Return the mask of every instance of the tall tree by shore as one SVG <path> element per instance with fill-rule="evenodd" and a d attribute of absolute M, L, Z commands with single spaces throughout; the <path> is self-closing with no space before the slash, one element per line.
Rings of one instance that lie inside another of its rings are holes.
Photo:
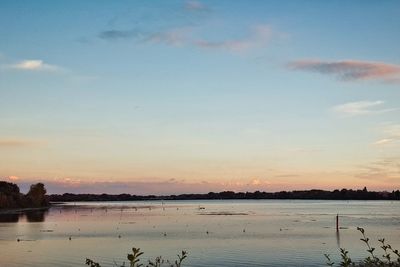
<path fill-rule="evenodd" d="M 0 209 L 5 209 L 28 208 L 34 208 L 45 207 L 49 205 L 49 202 L 46 195 L 46 190 L 44 184 L 40 183 L 35 184 L 31 185 L 29 192 L 25 195 L 20 192 L 18 185 L 4 181 L 0 181 Z"/>

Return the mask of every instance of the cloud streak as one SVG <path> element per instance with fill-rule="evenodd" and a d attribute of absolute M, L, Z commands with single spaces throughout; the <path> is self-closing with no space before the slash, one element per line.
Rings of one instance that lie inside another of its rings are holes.
<path fill-rule="evenodd" d="M 400 81 L 400 65 L 390 64 L 382 62 L 360 61 L 354 60 L 332 61 L 308 60 L 300 60 L 298 61 L 294 61 L 288 64 L 288 67 L 293 70 L 306 71 L 335 76 L 338 79 L 344 81 L 373 80 L 381 80 L 387 82 L 396 82 Z"/>
<path fill-rule="evenodd" d="M 137 38 L 141 36 L 142 34 L 140 31 L 133 29 L 129 30 L 106 30 L 99 33 L 98 36 L 100 39 L 109 40 L 121 40 L 126 39 Z"/>
<path fill-rule="evenodd" d="M 263 47 L 268 44 L 271 38 L 275 34 L 269 24 L 253 24 L 248 31 L 243 33 L 241 37 L 231 38 L 226 36 L 227 29 L 222 29 L 224 32 L 214 39 L 207 37 L 202 34 L 205 29 L 201 26 L 204 19 L 207 18 L 211 10 L 208 6 L 197 0 L 186 0 L 181 8 L 173 11 L 179 15 L 169 19 L 168 23 L 164 23 L 157 26 L 152 23 L 145 25 L 122 29 L 117 28 L 104 30 L 97 34 L 97 38 L 110 41 L 126 40 L 130 40 L 138 44 L 159 44 L 178 47 L 184 47 L 183 46 L 200 48 L 204 50 L 218 50 L 232 52 L 242 52 Z M 159 18 L 154 18 L 150 15 L 145 17 L 148 19 L 158 21 Z M 213 32 L 217 29 L 212 29 Z"/>
<path fill-rule="evenodd" d="M 203 11 L 207 11 L 210 9 L 207 6 L 202 3 L 198 1 L 192 0 L 188 1 L 186 1 L 184 6 L 186 10 L 193 11 L 201 12 Z"/>
<path fill-rule="evenodd" d="M 384 146 L 395 145 L 400 142 L 400 124 L 391 124 L 385 126 L 382 131 L 384 137 L 380 139 L 373 143 L 373 145 L 378 146 Z"/>
<path fill-rule="evenodd" d="M 190 28 L 184 27 L 186 28 L 177 28 L 159 32 L 148 34 L 142 39 L 141 43 L 146 43 L 163 44 L 171 46 L 182 46 L 188 43 L 189 39 L 188 38 L 189 33 L 192 32 Z"/>
<path fill-rule="evenodd" d="M 394 184 L 398 185 L 400 182 L 400 158 L 383 158 L 369 164 L 370 165 L 362 166 L 362 170 L 358 173 L 356 175 L 357 178 L 374 181 L 375 182 L 382 182 L 390 184 Z"/>
<path fill-rule="evenodd" d="M 395 141 L 395 139 L 387 138 L 383 138 L 385 139 L 381 139 L 373 143 L 374 145 L 379 146 L 386 145 L 391 143 Z"/>
<path fill-rule="evenodd" d="M 42 60 L 38 60 L 34 59 L 36 60 L 24 60 L 14 64 L 7 66 L 11 69 L 21 70 L 26 71 L 57 71 L 61 70 L 61 68 L 57 66 L 46 63 Z"/>
<path fill-rule="evenodd" d="M 134 29 L 130 30 L 109 30 L 99 33 L 98 37 L 101 39 L 110 41 L 127 40 L 132 40 L 139 44 L 151 43 L 154 44 L 163 44 L 173 46 L 179 46 L 187 44 L 189 41 L 188 36 L 191 31 L 189 27 L 176 28 L 163 31 L 155 32 L 146 32 Z"/>
<path fill-rule="evenodd" d="M 39 142 L 32 141 L 30 140 L 14 139 L 10 139 L 0 138 L 0 149 L 3 148 L 18 148 L 27 147 L 39 144 Z"/>
<path fill-rule="evenodd" d="M 111 41 L 130 40 L 138 44 L 160 44 L 177 47 L 186 46 L 190 46 L 200 48 L 206 50 L 223 50 L 231 52 L 242 52 L 251 50 L 261 48 L 267 45 L 274 34 L 272 29 L 269 25 L 261 24 L 250 28 L 249 33 L 241 38 L 231 39 L 226 38 L 219 40 L 209 40 L 205 38 L 193 36 L 198 32 L 199 28 L 192 26 L 173 27 L 161 30 L 143 30 L 135 28 L 124 30 L 113 29 L 100 32 L 97 36 L 99 39 Z"/>
<path fill-rule="evenodd" d="M 384 103 L 384 101 L 379 100 L 377 101 L 362 101 L 350 102 L 333 107 L 333 111 L 339 114 L 341 114 L 347 116 L 355 116 L 362 115 L 375 114 L 379 114 L 397 110 L 395 109 L 397 108 L 392 108 L 384 109 L 380 108 Z"/>
<path fill-rule="evenodd" d="M 216 41 L 198 40 L 194 42 L 194 46 L 195 45 L 201 48 L 209 49 L 213 49 L 226 50 L 233 52 L 240 52 L 256 48 L 259 48 L 266 45 L 269 41 L 271 39 L 272 33 L 271 27 L 267 25 L 258 25 L 252 28 L 252 32 L 249 36 L 245 38 L 228 40 Z"/>

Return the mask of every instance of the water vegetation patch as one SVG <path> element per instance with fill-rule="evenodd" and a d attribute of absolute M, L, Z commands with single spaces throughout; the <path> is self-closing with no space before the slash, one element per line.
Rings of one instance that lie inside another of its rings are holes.
<path fill-rule="evenodd" d="M 133 267 L 163 267 L 161 266 L 170 267 L 181 267 L 183 262 L 187 257 L 187 255 L 188 255 L 186 251 L 181 251 L 181 253 L 177 255 L 177 259 L 175 261 L 171 261 L 163 259 L 162 256 L 159 256 L 154 259 L 150 260 L 149 259 L 147 263 L 141 263 L 141 257 L 144 253 L 140 251 L 140 248 L 137 248 L 133 247 L 132 249 L 132 253 L 131 253 L 127 255 L 128 263 L 130 265 L 126 265 L 124 261 L 121 266 L 115 263 L 113 264 L 117 267 L 128 267 L 126 266 Z M 86 259 L 86 265 L 87 265 L 91 267 L 102 267 L 99 263 L 94 261 L 90 259 Z"/>

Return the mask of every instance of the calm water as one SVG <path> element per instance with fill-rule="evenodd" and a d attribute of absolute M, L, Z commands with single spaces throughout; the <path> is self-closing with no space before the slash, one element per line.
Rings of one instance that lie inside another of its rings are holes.
<path fill-rule="evenodd" d="M 400 202 L 378 201 L 328 201 L 256 200 L 230 201 L 218 201 L 112 202 L 77 203 L 52 207 L 47 213 L 12 214 L 0 215 L 0 266 L 10 267 L 15 266 L 84 266 L 86 256 L 100 262 L 104 266 L 113 266 L 114 262 L 121 263 L 126 260 L 126 256 L 132 246 L 140 247 L 144 252 L 143 261 L 160 255 L 168 259 L 174 259 L 177 253 L 186 249 L 190 254 L 184 266 L 322 266 L 325 261 L 323 254 L 327 253 L 338 256 L 338 246 L 347 248 L 355 259 L 365 256 L 364 247 L 356 230 L 357 226 L 365 227 L 368 235 L 377 246 L 377 238 L 384 237 L 395 247 L 400 248 Z M 341 228 L 339 236 L 335 229 L 335 216 L 338 212 L 340 216 Z"/>

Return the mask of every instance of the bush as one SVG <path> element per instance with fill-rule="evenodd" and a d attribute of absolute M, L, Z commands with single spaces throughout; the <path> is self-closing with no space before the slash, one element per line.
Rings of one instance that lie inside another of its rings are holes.
<path fill-rule="evenodd" d="M 143 267 L 141 266 L 150 267 L 161 267 L 166 265 L 170 267 L 181 267 L 184 260 L 187 256 L 187 252 L 182 250 L 181 254 L 177 255 L 178 259 L 177 259 L 173 262 L 168 261 L 170 260 L 164 260 L 161 256 L 157 257 L 153 260 L 149 260 L 147 264 L 143 265 L 140 261 L 140 256 L 144 253 L 140 251 L 140 248 L 137 248 L 133 247 L 132 250 L 133 254 L 129 254 L 128 253 L 127 258 L 129 262 L 129 267 Z M 86 259 L 86 265 L 90 266 L 91 267 L 100 267 L 102 266 L 98 263 L 90 259 Z M 119 266 L 121 267 L 125 267 L 125 262 Z"/>
<path fill-rule="evenodd" d="M 376 251 L 375 253 L 375 248 L 371 246 L 369 238 L 365 236 L 365 231 L 363 228 L 357 227 L 357 229 L 362 235 L 361 241 L 365 242 L 369 256 L 360 262 L 354 263 L 348 254 L 349 253 L 345 248 L 340 248 L 341 261 L 338 266 L 347 267 L 400 267 L 400 252 L 396 249 L 392 248 L 390 244 L 386 244 L 384 238 L 378 240 L 380 243 L 380 247 L 383 251 L 383 254 L 379 257 Z M 327 260 L 326 264 L 329 266 L 335 266 L 335 262 L 332 262 L 329 253 L 324 255 Z"/>

